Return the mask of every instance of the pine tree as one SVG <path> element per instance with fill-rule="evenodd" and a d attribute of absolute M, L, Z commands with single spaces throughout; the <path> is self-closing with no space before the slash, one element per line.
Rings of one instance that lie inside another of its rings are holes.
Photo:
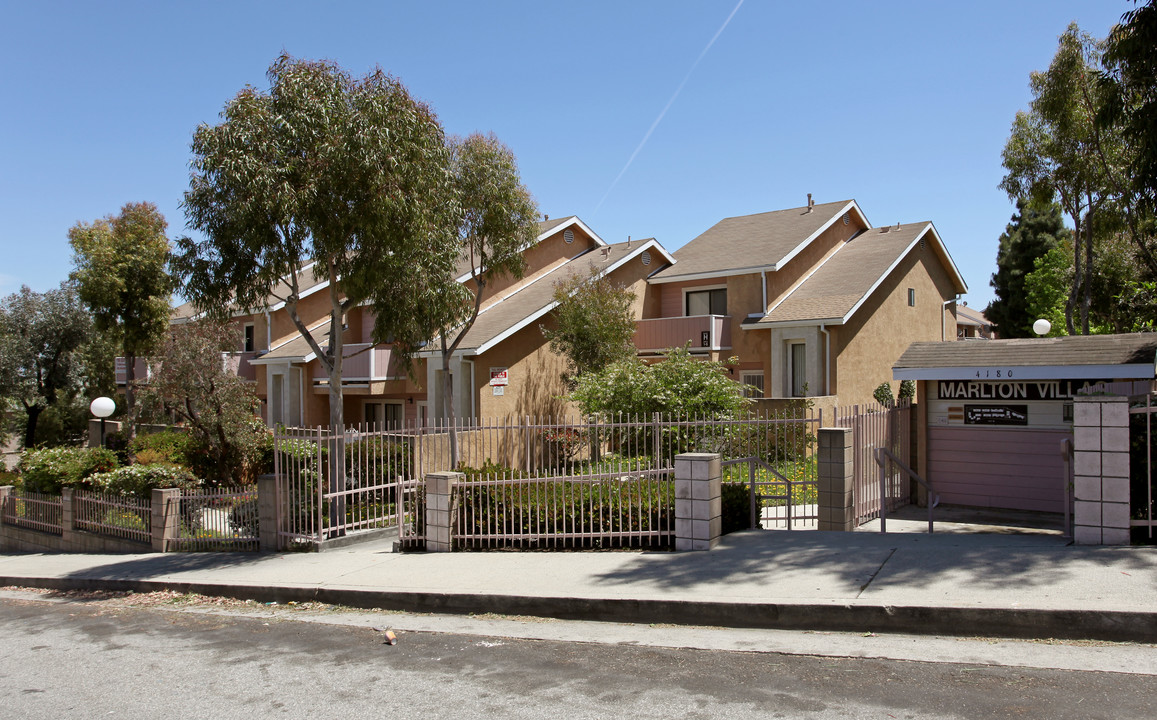
<path fill-rule="evenodd" d="M 1036 318 L 1031 316 L 1024 279 L 1034 271 L 1034 263 L 1063 241 L 1068 240 L 1071 232 L 1063 226 L 1060 207 L 1055 202 L 1040 207 L 1022 198 L 1017 201 L 1017 210 L 1001 237 L 997 258 L 997 272 L 992 275 L 990 282 L 997 296 L 987 307 L 984 314 L 995 325 L 997 333 L 1004 338 L 1033 337 L 1032 324 Z"/>

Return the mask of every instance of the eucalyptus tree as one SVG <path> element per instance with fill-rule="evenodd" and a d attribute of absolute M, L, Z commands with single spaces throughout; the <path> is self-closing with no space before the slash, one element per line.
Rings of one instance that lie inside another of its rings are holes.
<path fill-rule="evenodd" d="M 459 249 L 453 229 L 457 209 L 451 164 L 442 127 L 430 107 L 413 99 L 401 82 L 377 68 L 358 79 L 332 62 L 300 60 L 283 54 L 268 68 L 269 91 L 246 87 L 226 103 L 218 125 L 200 125 L 194 135 L 191 185 L 183 200 L 190 228 L 204 233 L 204 239 L 178 238 L 173 266 L 184 283 L 184 294 L 201 310 L 219 318 L 236 309 L 258 309 L 281 300 L 292 322 L 328 375 L 330 424 L 336 428 L 344 426 L 342 380 L 344 318 L 350 309 L 361 304 L 371 305 L 377 317 L 376 333 L 395 340 L 402 350 L 432 338 L 439 316 L 430 309 L 440 301 L 441 278 L 452 276 Z M 307 274 L 328 284 L 329 322 L 326 339 L 312 336 L 297 309 Z"/>
<path fill-rule="evenodd" d="M 1003 162 L 1007 172 L 1000 186 L 1013 198 L 1030 197 L 1043 203 L 1056 198 L 1073 224 L 1074 271 L 1065 310 L 1065 322 L 1069 334 L 1075 334 L 1078 326 L 1074 316 L 1079 312 L 1081 334 L 1089 334 L 1089 311 L 1092 294 L 1094 240 L 1102 222 L 1100 215 L 1113 196 L 1109 169 L 1120 164 L 1123 152 L 1118 132 L 1097 128 L 1095 120 L 1106 99 L 1095 68 L 1100 64 L 1101 44 L 1083 31 L 1074 23 L 1061 35 L 1057 52 L 1047 71 L 1031 73 L 1031 86 L 1034 97 L 1027 112 L 1018 112 L 1003 153 Z"/>
<path fill-rule="evenodd" d="M 455 466 L 458 458 L 451 366 L 452 357 L 477 320 L 490 281 L 505 274 L 520 279 L 527 269 L 523 252 L 536 240 L 538 210 L 532 196 L 522 183 L 514 153 L 492 134 L 474 134 L 449 144 L 452 160 L 453 191 L 457 201 L 455 227 L 458 252 L 458 268 L 433 279 L 441 287 L 426 309 L 438 330 L 426 337 L 436 336 L 441 355 L 444 413 L 450 428 L 451 457 Z M 374 332 L 380 337 L 391 325 L 400 326 L 405 321 L 397 316 L 402 310 L 394 306 L 386 317 L 390 321 L 387 327 L 377 327 Z M 417 345 L 409 341 L 400 354 L 405 360 Z M 412 332 L 409 338 L 418 339 Z"/>
<path fill-rule="evenodd" d="M 119 215 L 106 217 L 91 223 L 78 223 L 69 230 L 68 236 L 74 252 L 74 270 L 71 275 L 81 299 L 92 311 L 96 330 L 117 339 L 125 358 L 126 372 L 125 397 L 128 436 L 132 436 L 135 417 L 136 360 L 155 350 L 164 339 L 169 324 L 172 281 L 167 269 L 170 243 L 166 236 L 167 222 L 153 203 L 144 202 L 124 204 Z"/>
<path fill-rule="evenodd" d="M 65 283 L 58 288 L 40 294 L 26 287 L 0 301 L 0 400 L 7 398 L 18 404 L 25 412 L 24 447 L 29 448 L 35 446 L 37 422 L 44 411 L 75 391 L 80 383 L 77 359 L 78 351 L 89 338 L 92 330 L 92 318 L 84 307 L 71 284 Z"/>
<path fill-rule="evenodd" d="M 1135 8 L 1122 15 L 1122 22 L 1111 31 L 1105 45 L 1101 82 L 1107 92 L 1105 104 L 1098 118 L 1101 127 L 1119 126 L 1125 140 L 1132 148 L 1128 170 L 1128 180 L 1139 206 L 1151 217 L 1157 213 L 1157 1 L 1142 3 L 1135 0 Z"/>

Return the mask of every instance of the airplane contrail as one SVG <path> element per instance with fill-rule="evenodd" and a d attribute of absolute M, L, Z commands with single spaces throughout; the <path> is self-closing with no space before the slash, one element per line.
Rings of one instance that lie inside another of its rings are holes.
<path fill-rule="evenodd" d="M 619 181 L 629 168 L 667 112 L 675 101 L 700 62 L 723 32 L 742 5 L 745 0 L 740 0 L 717 31 L 701 52 L 667 103 L 651 125 L 638 145 L 635 149 L 622 169 L 608 188 L 591 215 L 596 214 Z"/>

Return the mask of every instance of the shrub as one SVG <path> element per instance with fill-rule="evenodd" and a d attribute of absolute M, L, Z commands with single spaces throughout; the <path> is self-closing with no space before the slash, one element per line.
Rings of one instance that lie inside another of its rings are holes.
<path fill-rule="evenodd" d="M 750 491 L 747 483 L 739 483 L 731 482 L 721 484 L 721 503 L 722 507 L 721 520 L 721 534 L 726 534 L 750 528 Z"/>
<path fill-rule="evenodd" d="M 171 429 L 159 432 L 137 435 L 129 444 L 129 450 L 139 464 L 166 463 L 192 469 L 196 461 L 195 458 L 203 448 L 192 436 L 185 432 Z"/>
<path fill-rule="evenodd" d="M 874 399 L 881 405 L 885 407 L 892 407 L 895 401 L 890 383 L 884 381 L 874 390 L 873 395 Z"/>
<path fill-rule="evenodd" d="M 346 468 L 351 477 L 364 477 L 370 485 L 374 485 L 392 481 L 399 477 L 407 479 L 411 476 L 410 461 L 410 448 L 406 442 L 380 437 L 370 437 L 345 444 Z M 353 472 L 354 467 L 380 472 L 383 476 L 379 478 L 370 478 L 368 472 Z"/>
<path fill-rule="evenodd" d="M 100 473 L 89 476 L 80 484 L 84 489 L 115 494 L 149 498 L 153 489 L 163 489 L 176 488 L 186 490 L 201 486 L 201 480 L 186 469 L 177 466 L 164 464 L 144 465 L 139 464 L 116 469 L 110 472 Z"/>
<path fill-rule="evenodd" d="M 115 454 L 110 450 L 99 448 L 58 447 L 25 451 L 22 455 L 19 468 L 24 480 L 25 489 L 29 491 L 55 495 L 59 495 L 63 486 L 77 486 L 94 474 L 109 472 L 117 468 L 118 463 Z"/>

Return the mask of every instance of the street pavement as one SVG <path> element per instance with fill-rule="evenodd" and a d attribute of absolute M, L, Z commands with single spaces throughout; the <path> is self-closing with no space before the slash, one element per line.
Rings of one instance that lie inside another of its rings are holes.
<path fill-rule="evenodd" d="M 1073 638 L 1157 642 L 1157 547 L 1077 547 L 1055 533 L 966 533 L 756 531 L 728 534 L 713 551 L 680 553 L 639 551 L 394 553 L 389 539 L 363 543 L 323 553 L 182 553 L 123 555 L 0 553 L 0 585 L 147 591 L 165 589 L 275 602 L 310 601 L 415 612 L 492 613 L 606 621 L 740 627 L 1044 638 Z"/>

